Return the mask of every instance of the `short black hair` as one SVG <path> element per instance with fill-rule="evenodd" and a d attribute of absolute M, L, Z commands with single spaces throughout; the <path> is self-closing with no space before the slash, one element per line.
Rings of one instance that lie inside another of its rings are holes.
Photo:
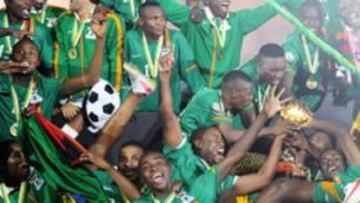
<path fill-rule="evenodd" d="M 311 7 L 316 9 L 319 13 L 323 21 L 323 19 L 324 19 L 326 15 L 322 5 L 320 1 L 316 0 L 306 0 L 301 6 L 298 12 L 298 16 L 302 12 L 304 8 Z"/>
<path fill-rule="evenodd" d="M 212 126 L 208 127 L 200 128 L 196 130 L 192 133 L 192 135 L 190 139 L 193 151 L 196 153 L 194 154 L 199 154 L 199 150 L 194 144 L 195 141 L 203 139 L 203 138 L 208 130 L 214 129 L 220 132 L 221 135 L 224 140 L 226 140 L 224 135 L 220 129 L 218 127 L 214 126 Z M 227 149 L 228 147 L 226 141 L 225 144 L 225 148 Z"/>
<path fill-rule="evenodd" d="M 167 160 L 164 155 L 161 151 L 153 150 L 149 150 L 145 151 L 139 161 L 139 168 L 138 166 L 140 173 L 141 171 L 141 166 L 143 163 L 145 158 L 153 154 L 159 154 L 163 159 L 167 161 Z"/>
<path fill-rule="evenodd" d="M 225 76 L 223 78 L 222 86 L 226 85 L 233 82 L 234 81 L 241 80 L 247 82 L 252 83 L 252 81 L 250 77 L 241 71 L 239 70 L 232 70 L 225 74 Z"/>
<path fill-rule="evenodd" d="M 13 51 L 20 48 L 24 43 L 29 43 L 33 45 L 39 53 L 39 50 L 37 46 L 36 45 L 33 40 L 26 36 L 24 37 L 14 44 L 13 49 Z M 12 53 L 10 58 L 13 59 Z"/>
<path fill-rule="evenodd" d="M 139 15 L 141 17 L 143 17 L 143 13 L 146 8 L 149 7 L 158 7 L 162 9 L 162 7 L 158 2 L 151 0 L 149 0 L 147 1 L 139 7 L 139 11 L 138 9 Z"/>
<path fill-rule="evenodd" d="M 283 49 L 280 45 L 273 43 L 269 43 L 262 46 L 259 51 L 259 56 L 264 56 L 272 58 L 278 58 L 285 57 L 285 53 Z"/>
<path fill-rule="evenodd" d="M 127 143 L 123 144 L 121 148 L 124 148 L 128 146 L 135 146 L 140 148 L 145 149 L 145 147 L 143 143 L 139 141 L 128 141 L 130 142 L 125 142 Z"/>

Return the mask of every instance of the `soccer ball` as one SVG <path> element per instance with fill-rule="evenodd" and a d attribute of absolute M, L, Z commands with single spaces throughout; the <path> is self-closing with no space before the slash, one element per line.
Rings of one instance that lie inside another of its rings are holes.
<path fill-rule="evenodd" d="M 105 80 L 101 79 L 100 81 L 93 86 L 87 96 L 85 103 L 85 112 L 88 120 L 90 124 L 89 129 L 93 133 L 95 133 L 102 129 L 106 123 L 116 111 L 120 105 L 120 101 L 119 94 L 113 87 L 110 83 Z"/>

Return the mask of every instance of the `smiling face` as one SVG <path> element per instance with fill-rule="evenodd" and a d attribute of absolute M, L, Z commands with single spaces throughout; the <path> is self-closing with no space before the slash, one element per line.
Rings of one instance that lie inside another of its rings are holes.
<path fill-rule="evenodd" d="M 140 26 L 142 27 L 147 36 L 151 36 L 153 38 L 157 38 L 161 36 L 165 32 L 166 26 L 166 20 L 164 16 L 164 13 L 161 7 L 156 5 L 150 5 L 143 7 L 141 10 L 139 21 Z"/>
<path fill-rule="evenodd" d="M 229 12 L 229 9 L 231 1 L 229 0 L 204 0 L 204 5 L 209 7 L 214 16 L 219 17 L 223 19 L 225 19 L 227 16 Z"/>
<path fill-rule="evenodd" d="M 127 145 L 120 150 L 119 159 L 119 164 L 118 162 L 119 169 L 129 180 L 134 181 L 138 179 L 138 171 L 139 163 L 140 159 L 144 153 L 142 148 L 136 145 Z"/>
<path fill-rule="evenodd" d="M 15 62 L 23 63 L 27 63 L 29 67 L 25 71 L 24 69 L 24 74 L 30 73 L 34 71 L 39 65 L 40 63 L 38 50 L 34 43 L 29 39 L 26 39 L 26 38 L 21 40 L 14 46 L 13 51 L 11 56 L 11 60 Z"/>
<path fill-rule="evenodd" d="M 196 147 L 197 151 L 201 158 L 203 158 L 209 165 L 213 165 L 218 163 L 222 161 L 224 159 L 226 151 L 225 148 L 225 141 L 219 130 L 215 128 L 209 128 L 196 133 L 201 133 L 201 135 L 193 135 L 199 137 L 193 141 L 194 146 Z"/>
<path fill-rule="evenodd" d="M 320 163 L 320 167 L 322 172 L 325 177 L 331 178 L 335 177 L 338 173 L 345 170 L 346 168 L 346 164 L 344 158 L 344 156 L 339 152 L 335 150 L 331 149 L 329 150 L 327 150 L 322 153 L 319 159 Z"/>
<path fill-rule="evenodd" d="M 25 20 L 30 18 L 30 13 L 32 5 L 32 0 L 5 0 L 6 7 L 8 12 L 11 12 L 13 16 L 17 17 L 17 18 Z"/>
<path fill-rule="evenodd" d="M 139 168 L 142 181 L 152 190 L 155 191 L 160 191 L 158 192 L 167 191 L 170 187 L 171 189 L 171 182 L 170 178 L 171 174 L 171 167 L 163 155 L 157 152 L 150 152 L 146 154 L 145 154 L 140 161 Z"/>

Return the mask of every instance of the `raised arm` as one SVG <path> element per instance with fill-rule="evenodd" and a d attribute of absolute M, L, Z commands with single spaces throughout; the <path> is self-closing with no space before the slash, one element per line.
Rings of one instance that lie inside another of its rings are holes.
<path fill-rule="evenodd" d="M 119 190 L 126 198 L 130 200 L 134 200 L 140 198 L 140 193 L 132 182 L 129 181 L 125 176 L 115 169 L 107 162 L 102 158 L 100 157 L 95 156 L 91 154 L 82 154 L 80 158 L 81 163 L 82 162 L 89 162 L 94 165 L 98 168 L 107 172 L 112 179 L 116 184 L 117 185 Z"/>
<path fill-rule="evenodd" d="M 161 59 L 160 81 L 161 86 L 160 87 L 161 99 L 160 108 L 161 114 L 163 118 L 164 124 L 163 131 L 164 141 L 169 147 L 176 148 L 182 142 L 182 138 L 180 125 L 178 119 L 173 110 L 172 105 L 172 97 L 170 87 L 170 82 L 171 70 L 173 63 L 172 53 L 171 53 Z"/>
<path fill-rule="evenodd" d="M 269 5 L 265 3 L 264 4 L 255 8 L 249 9 L 240 10 L 235 14 L 238 20 L 238 28 L 242 30 L 243 30 L 244 33 L 248 33 L 253 31 L 260 27 L 277 14 L 277 12 Z M 295 11 L 299 8 L 303 1 L 304 0 L 275 0 L 279 3 L 288 7 L 290 11 Z"/>
<path fill-rule="evenodd" d="M 283 88 L 278 95 L 275 95 L 276 88 L 274 88 L 268 98 L 266 102 L 262 111 L 248 130 L 244 134 L 234 145 L 229 152 L 223 161 L 219 164 L 220 172 L 220 178 L 221 180 L 228 175 L 229 172 L 233 167 L 244 155 L 250 148 L 253 144 L 261 130 L 264 126 L 267 120 L 277 114 L 282 108 L 283 104 L 290 100 L 289 98 L 282 100 L 280 99 L 285 90 Z"/>
<path fill-rule="evenodd" d="M 241 176 L 238 178 L 235 184 L 235 191 L 237 195 L 241 195 L 256 191 L 263 188 L 269 184 L 275 174 L 277 165 L 281 151 L 283 141 L 286 136 L 286 134 L 282 134 L 282 135 L 277 136 L 273 142 L 271 150 L 269 156 L 264 164 L 257 173 Z"/>
<path fill-rule="evenodd" d="M 127 71 L 129 75 L 132 79 L 132 92 L 130 95 L 107 123 L 103 129 L 101 134 L 97 140 L 94 145 L 92 145 L 90 150 L 92 154 L 100 157 L 104 157 L 108 151 L 118 138 L 119 139 L 131 117 L 135 111 L 137 105 L 143 96 L 149 95 L 154 91 L 155 87 L 146 77 L 132 69 L 130 65 L 126 64 L 125 63 L 124 67 Z"/>
<path fill-rule="evenodd" d="M 317 120 L 313 120 L 309 125 L 308 127 L 311 128 L 324 132 L 330 135 L 335 137 L 340 146 L 341 149 L 345 155 L 347 161 L 353 165 L 360 165 L 360 152 L 359 148 L 358 148 L 347 130 L 341 128 L 333 123 L 325 121 Z"/>
<path fill-rule="evenodd" d="M 102 13 L 95 13 L 92 22 L 91 27 L 97 38 L 96 41 L 95 53 L 94 53 L 90 67 L 86 73 L 80 76 L 67 79 L 64 81 L 62 93 L 64 95 L 69 95 L 77 92 L 87 87 L 94 85 L 98 80 L 100 76 L 102 64 L 103 55 L 103 51 L 105 43 L 105 36 L 107 25 L 107 19 L 106 14 Z"/>

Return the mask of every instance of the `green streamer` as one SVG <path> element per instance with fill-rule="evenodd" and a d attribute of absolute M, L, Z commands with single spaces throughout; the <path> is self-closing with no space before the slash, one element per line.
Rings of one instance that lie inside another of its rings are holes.
<path fill-rule="evenodd" d="M 355 65 L 348 60 L 338 51 L 331 46 L 326 42 L 319 37 L 313 32 L 309 29 L 296 17 L 285 8 L 280 5 L 274 0 L 267 0 L 267 3 L 273 7 L 278 13 L 291 23 L 303 34 L 311 41 L 326 53 L 331 56 L 341 65 L 351 72 L 356 74 L 360 76 L 359 72 Z"/>

